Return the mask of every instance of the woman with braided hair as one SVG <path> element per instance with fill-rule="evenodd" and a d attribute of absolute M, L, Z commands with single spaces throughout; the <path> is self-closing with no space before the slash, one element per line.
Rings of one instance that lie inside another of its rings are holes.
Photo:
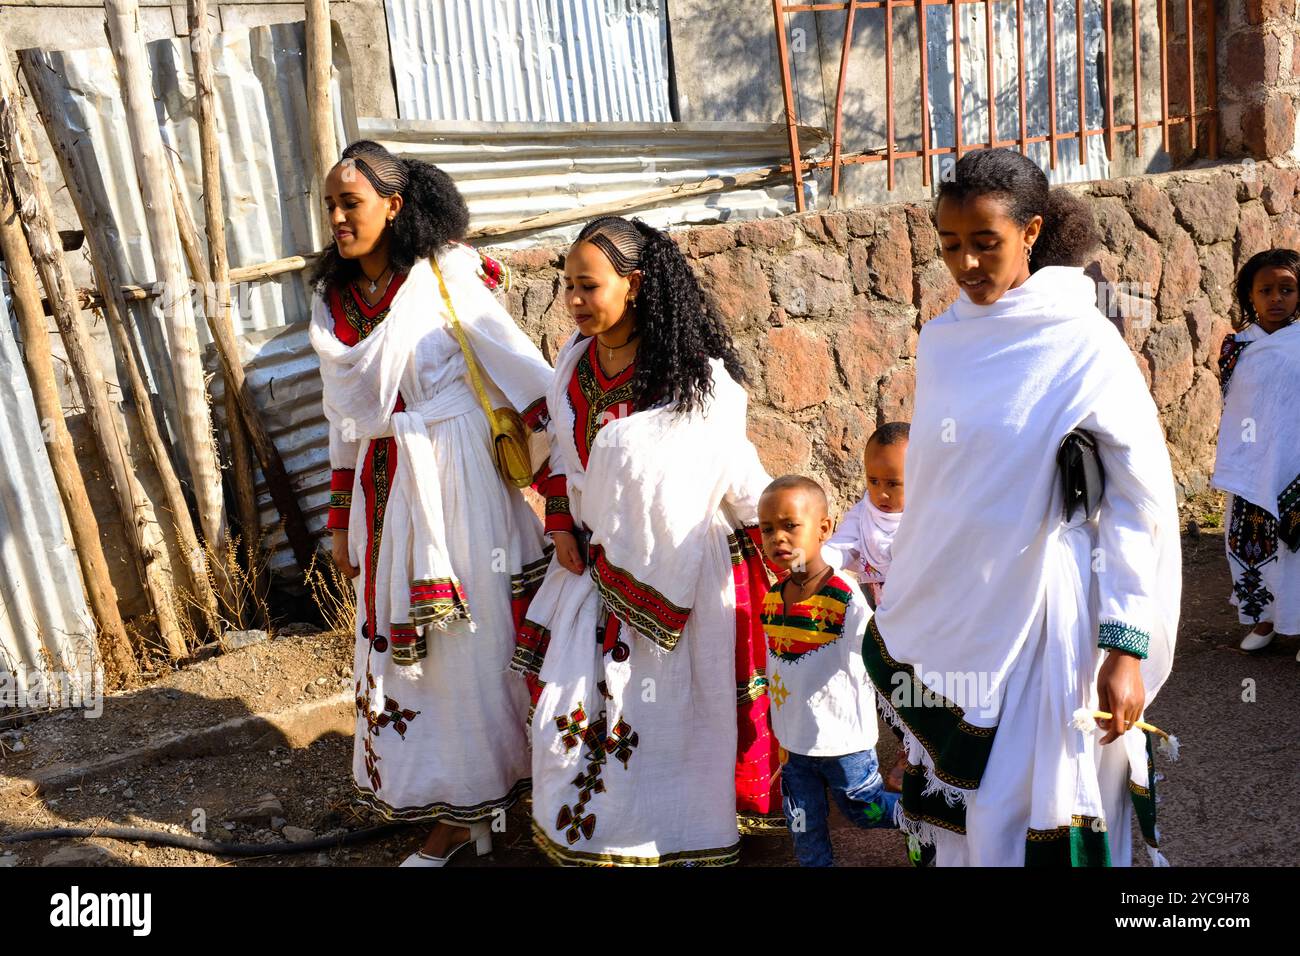
<path fill-rule="evenodd" d="M 490 822 L 528 789 L 529 762 L 525 729 L 527 694 L 508 670 L 517 623 L 546 566 L 541 525 L 518 491 L 502 482 L 493 462 L 488 424 L 453 327 L 453 307 L 495 408 L 509 404 L 540 432 L 551 369 L 491 293 L 502 279 L 501 267 L 460 243 L 469 221 L 466 205 L 450 178 L 431 164 L 396 157 L 373 142 L 351 144 L 326 179 L 325 199 L 334 238 L 315 272 L 310 339 L 320 359 L 333 479 L 329 521 L 334 561 L 351 578 L 359 576 L 355 676 L 357 727 L 353 770 L 359 799 L 386 818 L 437 822 L 426 841 L 403 865 L 442 866 L 455 851 L 473 841 L 480 855 L 490 849 Z"/>
<path fill-rule="evenodd" d="M 757 499 L 769 481 L 746 434 L 744 373 L 725 327 L 709 308 L 685 259 L 670 236 L 641 222 L 605 216 L 585 226 L 565 259 L 565 301 L 578 329 L 560 352 L 549 396 L 551 452 L 545 524 L 556 554 L 520 632 L 514 666 L 527 675 L 536 698 L 532 727 L 534 837 L 552 861 L 570 865 L 732 864 L 737 858 L 739 828 L 779 827 L 780 805 L 772 796 L 776 759 L 767 717 L 764 645 L 756 607 L 767 584 L 757 544 Z"/>

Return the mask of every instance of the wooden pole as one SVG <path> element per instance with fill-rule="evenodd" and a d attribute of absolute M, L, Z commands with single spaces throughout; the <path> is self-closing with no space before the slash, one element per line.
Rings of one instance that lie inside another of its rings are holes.
<path fill-rule="evenodd" d="M 189 208 L 189 202 L 178 179 L 174 166 L 169 166 L 178 225 L 183 249 L 192 277 L 204 290 L 204 313 L 209 325 L 224 324 L 233 336 L 229 312 L 229 283 L 215 279 L 204 259 L 196 225 Z M 226 385 L 225 400 L 232 461 L 231 470 L 240 522 L 248 544 L 256 538 L 260 525 L 257 511 L 251 458 L 236 395 L 223 364 L 223 375 Z M 224 229 L 218 238 L 209 234 L 209 250 L 218 239 L 224 247 Z M 205 207 L 208 203 L 207 191 L 211 188 L 205 181 Z M 225 265 L 224 250 L 221 265 Z"/>
<path fill-rule="evenodd" d="M 211 34 L 207 0 L 189 0 L 190 45 L 198 109 L 204 208 L 208 253 L 208 274 L 205 286 L 205 318 L 224 327 L 233 339 L 234 333 L 231 315 L 229 263 L 227 257 L 214 91 L 214 72 L 211 54 Z M 239 519 L 250 564 L 250 575 L 255 574 L 257 564 L 255 550 L 260 534 L 260 520 L 256 502 L 252 462 L 234 384 L 228 374 L 225 378 L 226 418 Z M 177 207 L 183 235 L 190 220 L 188 203 L 179 202 Z M 202 271 L 195 268 L 201 261 L 196 248 L 192 273 L 197 279 Z"/>
<path fill-rule="evenodd" d="M 138 671 L 100 541 L 99 526 L 92 509 L 64 417 L 54 373 L 35 268 L 15 208 L 7 174 L 0 169 L 0 248 L 3 252 L 13 305 L 23 345 L 23 356 L 38 415 L 47 438 L 47 448 L 51 466 L 76 551 L 90 608 L 98 627 L 101 657 L 109 663 L 108 672 L 123 680 L 135 676 Z"/>
<path fill-rule="evenodd" d="M 41 119 L 59 164 L 77 215 L 84 228 L 98 290 L 93 297 L 104 317 L 114 349 L 126 373 L 141 432 L 160 481 L 178 545 L 186 560 L 191 593 L 215 638 L 221 634 L 216 598 L 207 569 L 206 557 L 200 547 L 188 505 L 154 412 L 151 395 L 145 382 L 128 328 L 126 304 L 121 295 L 112 293 L 121 284 L 104 232 L 95 224 L 111 220 L 111 213 L 102 207 L 74 156 L 75 133 L 42 112 Z M 53 91 L 47 86 L 50 75 L 28 56 L 19 54 L 31 90 L 44 93 L 44 102 L 51 102 Z"/>
<path fill-rule="evenodd" d="M 305 0 L 309 112 L 313 148 L 315 176 L 319 189 L 316 195 L 323 237 L 330 235 L 328 219 L 324 209 L 324 185 L 326 176 L 340 155 L 334 133 L 334 115 L 331 84 L 332 52 L 329 0 Z"/>
<path fill-rule="evenodd" d="M 107 388 L 80 311 L 75 290 L 53 222 L 52 206 L 22 105 L 22 101 L 6 45 L 0 39 L 0 147 L 28 245 L 54 313 L 100 454 L 110 475 L 138 568 L 156 616 L 162 641 L 173 658 L 185 657 L 187 650 L 175 615 L 167 554 L 152 541 L 142 488 L 130 467 L 126 451 L 107 394 Z"/>
<path fill-rule="evenodd" d="M 108 34 L 118 71 L 146 222 L 159 280 L 166 291 L 162 303 L 174 373 L 179 420 L 177 430 L 189 470 L 203 533 L 210 548 L 220 548 L 225 540 L 225 509 L 191 300 L 179 254 L 179 242 L 174 214 L 169 209 L 171 193 L 168 183 L 168 165 L 156 119 L 155 106 L 140 26 L 138 0 L 105 0 Z"/>

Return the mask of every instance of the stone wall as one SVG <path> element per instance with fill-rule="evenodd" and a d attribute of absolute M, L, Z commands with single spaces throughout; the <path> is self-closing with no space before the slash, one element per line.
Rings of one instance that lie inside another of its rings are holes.
<path fill-rule="evenodd" d="M 810 473 L 833 491 L 841 509 L 862 493 L 862 449 L 872 430 L 885 421 L 911 418 L 918 329 L 952 301 L 956 289 L 942 261 L 928 206 L 896 204 L 691 229 L 676 236 L 734 336 L 750 376 L 750 435 L 770 473 Z M 1104 181 L 1076 187 L 1093 207 L 1104 243 L 1090 269 L 1121 294 L 1111 297 L 1136 361 L 1150 385 L 1166 428 L 1177 482 L 1183 494 L 1203 491 L 1212 470 L 1219 409 L 1216 351 L 1236 312 L 1232 288 L 1236 271 L 1254 253 L 1273 245 L 1300 248 L 1300 169 L 1250 162 L 1139 178 Z M 516 274 L 507 305 L 552 359 L 573 328 L 562 301 L 561 249 L 533 248 L 504 254 Z"/>

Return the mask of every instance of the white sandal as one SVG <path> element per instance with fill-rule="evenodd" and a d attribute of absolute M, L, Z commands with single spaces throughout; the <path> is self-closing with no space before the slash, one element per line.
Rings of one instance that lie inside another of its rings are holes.
<path fill-rule="evenodd" d="M 1242 640 L 1239 646 L 1241 650 L 1251 652 L 1261 650 L 1269 645 L 1273 640 L 1275 634 L 1275 630 L 1271 630 L 1265 634 L 1258 634 L 1252 629 Z"/>
<path fill-rule="evenodd" d="M 476 855 L 481 857 L 491 852 L 492 847 L 490 826 L 487 821 L 470 824 L 468 839 L 455 847 L 443 857 L 439 857 L 426 854 L 421 850 L 411 854 L 398 866 L 403 867 L 445 867 L 455 854 L 472 843 L 476 846 Z"/>

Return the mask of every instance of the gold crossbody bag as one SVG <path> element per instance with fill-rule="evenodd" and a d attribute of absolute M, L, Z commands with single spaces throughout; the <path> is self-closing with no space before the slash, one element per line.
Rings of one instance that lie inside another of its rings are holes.
<path fill-rule="evenodd" d="M 456 314 L 448 289 L 436 259 L 431 257 L 429 261 L 437 278 L 443 300 L 447 308 L 453 331 L 465 358 L 472 384 L 486 415 L 490 429 L 496 466 L 503 480 L 508 484 L 521 489 L 529 486 L 533 481 L 534 471 L 532 467 L 527 430 L 520 415 L 511 407 L 493 409 L 481 377 L 477 362 Z"/>

